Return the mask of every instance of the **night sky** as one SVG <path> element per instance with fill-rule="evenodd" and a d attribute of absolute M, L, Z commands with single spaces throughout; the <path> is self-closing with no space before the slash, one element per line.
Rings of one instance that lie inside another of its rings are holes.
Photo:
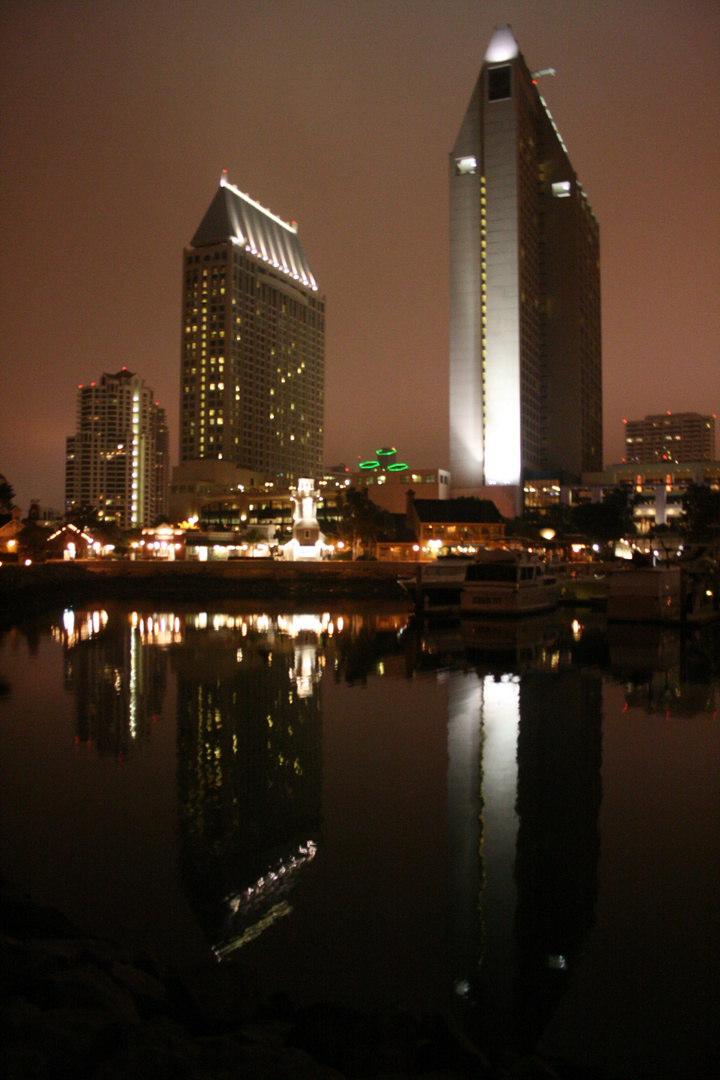
<path fill-rule="evenodd" d="M 65 438 L 74 432 L 77 387 L 125 365 L 148 381 L 169 417 L 173 462 L 177 461 L 182 253 L 209 205 L 224 167 L 235 186 L 287 221 L 297 220 L 301 242 L 327 302 L 325 461 L 351 464 L 390 443 L 412 467 L 448 466 L 448 158 L 496 24 L 510 23 L 530 69 L 557 69 L 539 84 L 601 226 L 605 463 L 622 459 L 622 420 L 664 410 L 720 412 L 720 8 L 718 0 L 509 0 L 503 3 L 462 0 L 115 0 L 3 0 L 0 10 L 0 156 L 2 271 L 0 282 L 0 464 L 25 514 L 32 498 L 62 510 Z"/>

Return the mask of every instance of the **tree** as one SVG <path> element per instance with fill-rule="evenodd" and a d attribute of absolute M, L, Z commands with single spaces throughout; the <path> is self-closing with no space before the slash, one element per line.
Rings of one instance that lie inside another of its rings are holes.
<path fill-rule="evenodd" d="M 720 527 L 720 493 L 703 484 L 690 484 L 684 493 L 682 501 L 685 518 L 685 528 L 689 536 L 695 540 L 707 539 L 709 535 L 715 533 Z"/>
<path fill-rule="evenodd" d="M 634 532 L 632 508 L 627 491 L 620 486 L 611 491 L 601 503 L 582 503 L 572 509 L 571 519 L 573 528 L 582 533 L 592 542 L 608 544 L 621 539 Z"/>
<path fill-rule="evenodd" d="M 349 488 L 343 495 L 339 508 L 338 530 L 341 537 L 351 545 L 353 559 L 357 558 L 363 548 L 367 552 L 376 541 L 381 531 L 392 523 L 392 515 L 380 508 L 369 499 L 367 491 Z"/>
<path fill-rule="evenodd" d="M 6 513 L 10 513 L 15 497 L 15 492 L 11 484 L 7 481 L 5 477 L 0 474 L 0 512 Z"/>
<path fill-rule="evenodd" d="M 83 530 L 97 526 L 100 521 L 99 513 L 97 507 L 91 504 L 84 504 L 67 513 L 65 519 L 68 524 L 74 524 L 78 529 Z"/>

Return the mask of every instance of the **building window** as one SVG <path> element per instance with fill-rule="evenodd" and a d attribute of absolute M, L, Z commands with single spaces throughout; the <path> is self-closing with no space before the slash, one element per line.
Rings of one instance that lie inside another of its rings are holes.
<path fill-rule="evenodd" d="M 488 100 L 492 101 L 506 99 L 511 97 L 511 65 L 502 65 L 504 66 L 489 69 L 488 74 Z"/>

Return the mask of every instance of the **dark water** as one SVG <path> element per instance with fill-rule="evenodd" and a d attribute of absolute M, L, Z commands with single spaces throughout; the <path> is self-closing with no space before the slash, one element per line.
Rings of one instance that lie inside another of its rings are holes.
<path fill-rule="evenodd" d="M 244 607 L 214 611 L 112 607 L 56 613 L 5 634 L 0 644 L 0 872 L 93 932 L 152 947 L 175 966 L 215 956 L 257 971 L 263 992 L 285 991 L 297 1002 L 328 999 L 364 1007 L 394 1004 L 453 1010 L 470 1035 L 493 1053 L 534 1048 L 599 1068 L 605 1076 L 701 1078 L 720 1075 L 715 1027 L 720 1010 L 720 735 L 716 707 L 720 650 L 718 629 L 687 639 L 661 629 L 606 627 L 600 616 L 564 613 L 522 623 L 411 626 L 404 612 L 352 610 L 284 615 Z"/>

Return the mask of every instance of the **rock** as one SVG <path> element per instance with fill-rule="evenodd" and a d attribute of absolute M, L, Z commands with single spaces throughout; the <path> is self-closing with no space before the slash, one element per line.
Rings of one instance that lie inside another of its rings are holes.
<path fill-rule="evenodd" d="M 238 966 L 217 964 L 195 967 L 174 975 L 171 985 L 171 999 L 177 1012 L 190 1029 L 207 1033 L 240 1028 L 254 1016 L 259 1000 L 257 981 Z"/>
<path fill-rule="evenodd" d="M 139 1023 L 140 1017 L 132 994 L 96 964 L 84 963 L 53 975 L 49 980 L 59 1006 L 81 1008 L 96 1012 L 106 1017 L 109 1025 L 115 1025 L 120 1027 Z"/>
<path fill-rule="evenodd" d="M 128 1033 L 91 1075 L 93 1080 L 209 1080 L 213 1076 L 202 1068 L 200 1047 L 180 1024 L 166 1017 L 157 1017 L 139 1024 Z"/>
<path fill-rule="evenodd" d="M 116 961 L 110 965 L 109 972 L 116 983 L 125 988 L 131 993 L 138 1011 L 142 1017 L 149 1017 L 165 1010 L 168 1004 L 166 989 L 158 979 L 133 965 Z"/>
<path fill-rule="evenodd" d="M 319 1063 L 303 1051 L 295 1047 L 270 1047 L 262 1045 L 241 1045 L 230 1039 L 201 1039 L 204 1061 L 213 1080 L 344 1080 L 343 1075 L 331 1068 Z"/>

